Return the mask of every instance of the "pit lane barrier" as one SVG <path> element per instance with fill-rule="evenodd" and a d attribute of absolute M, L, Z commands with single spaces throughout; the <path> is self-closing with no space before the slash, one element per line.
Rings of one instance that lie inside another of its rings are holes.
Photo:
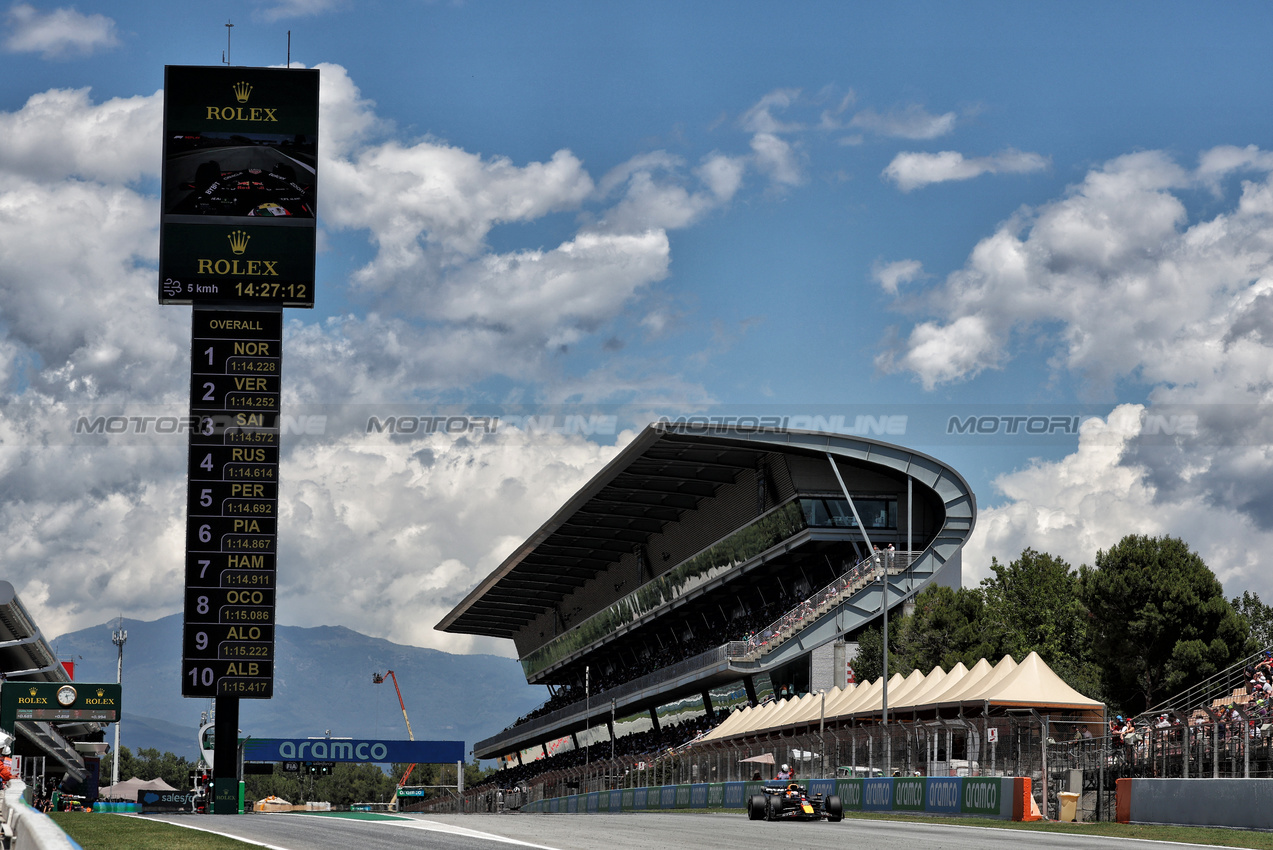
<path fill-rule="evenodd" d="M 850 778 L 809 780 L 803 783 L 810 794 L 839 795 L 846 811 L 923 813 L 977 816 L 1021 821 L 1039 819 L 1037 804 L 1032 806 L 1031 781 L 1028 777 L 906 777 L 902 778 Z M 667 810 L 718 809 L 745 811 L 747 799 L 761 792 L 765 782 L 726 782 L 673 785 L 608 790 L 533 801 L 522 806 L 522 812 L 547 813 L 606 813 Z"/>
<path fill-rule="evenodd" d="M 7 783 L 0 798 L 0 828 L 3 832 L 4 846 L 10 850 L 80 850 L 79 845 L 67 836 L 47 815 L 32 808 L 27 801 L 27 785 L 14 778 Z"/>
<path fill-rule="evenodd" d="M 1265 778 L 1248 779 L 1238 778 L 1121 778 L 1116 781 L 1116 820 L 1121 823 L 1165 824 L 1193 826 L 1216 826 L 1262 830 L 1273 829 L 1273 780 Z"/>

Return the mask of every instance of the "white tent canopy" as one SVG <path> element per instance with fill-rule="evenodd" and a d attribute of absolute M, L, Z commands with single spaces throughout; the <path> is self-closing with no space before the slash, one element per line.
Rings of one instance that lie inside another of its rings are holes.
<path fill-rule="evenodd" d="M 1103 708 L 1103 703 L 1084 696 L 1068 685 L 1047 666 L 1033 651 L 1019 665 L 1008 655 L 993 666 L 983 658 L 970 670 L 959 664 L 948 673 L 938 667 L 926 675 L 916 671 L 906 678 L 896 673 L 888 682 L 890 712 L 919 713 L 963 705 L 982 706 L 1029 707 L 1095 713 Z M 873 682 L 832 689 L 826 693 L 825 706 L 817 693 L 775 702 L 734 713 L 701 740 L 722 740 L 818 722 L 839 722 L 855 719 L 867 719 L 882 714 L 883 692 L 882 682 L 878 679 Z"/>
<path fill-rule="evenodd" d="M 113 785 L 105 786 L 99 789 L 99 798 L 104 799 L 135 801 L 138 792 L 143 790 L 160 791 L 175 791 L 179 790 L 170 785 L 160 778 L 149 780 L 143 780 L 133 777 Z"/>

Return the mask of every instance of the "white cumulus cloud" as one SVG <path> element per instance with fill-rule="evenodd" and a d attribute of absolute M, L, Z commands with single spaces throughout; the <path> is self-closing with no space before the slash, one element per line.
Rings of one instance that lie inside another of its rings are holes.
<path fill-rule="evenodd" d="M 884 291 L 892 295 L 896 295 L 900 286 L 920 278 L 924 275 L 922 264 L 919 260 L 908 259 L 889 263 L 876 262 L 872 268 L 872 276 L 881 286 Z"/>
<path fill-rule="evenodd" d="M 1015 559 L 1026 547 L 1051 553 L 1074 565 L 1092 564 L 1098 551 L 1108 549 L 1128 534 L 1181 537 L 1207 561 L 1232 595 L 1252 586 L 1265 597 L 1273 587 L 1261 565 L 1261 554 L 1273 546 L 1273 533 L 1258 526 L 1249 516 L 1211 504 L 1204 490 L 1165 495 L 1155 486 L 1150 465 L 1126 461 L 1127 452 L 1142 432 L 1146 409 L 1143 405 L 1120 405 L 1105 418 L 1085 421 L 1076 451 L 1058 461 L 1038 461 L 995 478 L 994 486 L 1004 504 L 979 511 L 976 529 L 964 553 L 964 582 L 971 585 L 990 575 L 989 564 L 992 556 L 1003 562 Z"/>
<path fill-rule="evenodd" d="M 119 44 L 115 22 L 109 17 L 99 14 L 85 15 L 72 8 L 59 8 L 43 14 L 29 3 L 15 3 L 7 13 L 8 34 L 4 42 L 5 50 L 21 53 L 40 53 L 45 59 L 89 54 L 100 48 L 114 47 Z"/>
<path fill-rule="evenodd" d="M 924 140 L 936 138 L 948 134 L 955 128 L 956 116 L 952 111 L 937 116 L 928 112 L 921 105 L 911 104 L 904 108 L 896 109 L 883 114 L 870 107 L 856 113 L 850 121 L 850 126 L 869 131 L 879 135 L 916 140 Z"/>
<path fill-rule="evenodd" d="M 1118 386 L 1136 386 L 1149 404 L 1117 407 L 1106 423 L 1089 423 L 1075 452 L 1059 461 L 1039 461 L 996 480 L 1003 503 L 983 512 L 970 560 L 985 564 L 987 554 L 1009 559 L 1029 545 L 1081 563 L 1128 533 L 1173 534 L 1188 541 L 1232 587 L 1273 595 L 1273 582 L 1258 562 L 1273 533 L 1273 388 L 1273 158 L 1258 149 L 1225 147 L 1205 151 L 1192 171 L 1160 151 L 1124 155 L 1093 169 L 1061 198 L 1013 218 L 977 244 L 963 266 L 925 296 L 933 318 L 920 319 L 900 345 L 876 359 L 882 369 L 910 371 L 927 388 L 973 378 L 987 368 L 1008 368 L 1021 341 L 1042 352 L 1051 371 L 1080 380 L 1094 396 L 1111 395 Z M 1220 207 L 1191 220 L 1185 199 L 1200 187 L 1221 193 Z M 1223 181 L 1240 173 L 1245 179 L 1236 187 Z M 1150 428 L 1162 423 L 1188 423 L 1188 427 Z"/>
<path fill-rule="evenodd" d="M 1010 149 L 991 156 L 967 158 L 957 151 L 944 151 L 936 153 L 904 152 L 898 153 L 882 173 L 884 177 L 895 182 L 904 193 L 933 183 L 966 180 L 986 174 L 1025 173 L 1042 170 L 1048 166 L 1048 159 L 1036 153 L 1022 152 Z"/>

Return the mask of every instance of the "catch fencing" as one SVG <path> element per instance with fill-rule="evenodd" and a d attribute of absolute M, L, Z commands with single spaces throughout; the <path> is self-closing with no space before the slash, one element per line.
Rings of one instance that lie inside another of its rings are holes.
<path fill-rule="evenodd" d="M 430 801 L 425 808 L 454 811 L 492 811 L 521 808 L 540 800 L 627 789 L 754 781 L 773 778 L 778 764 L 789 763 L 799 781 L 841 778 L 969 776 L 1029 778 L 1037 806 L 1048 817 L 1057 818 L 1061 811 L 1059 793 L 1077 793 L 1077 820 L 1106 821 L 1115 819 L 1115 781 L 1124 778 L 1273 778 L 1273 725 L 1239 705 L 1216 711 L 1168 712 L 1140 725 L 1126 739 L 1109 737 L 1102 721 L 1041 714 L 1029 709 L 988 716 L 855 722 L 842 726 L 775 731 L 728 741 L 696 741 L 675 750 L 609 759 L 550 770 L 501 793 L 492 782 L 471 789 L 460 799 Z M 753 760 L 770 757 L 772 764 Z"/>
<path fill-rule="evenodd" d="M 511 789 L 498 789 L 491 782 L 468 789 L 460 800 L 434 800 L 423 805 L 424 810 L 477 812 L 521 809 L 538 801 L 618 790 L 757 781 L 773 778 L 780 763 L 793 767 L 798 781 L 891 777 L 1021 777 L 1031 779 L 1031 790 L 1041 811 L 1059 814 L 1057 792 L 1084 789 L 1078 816 L 1084 820 L 1113 820 L 1114 772 L 1101 770 L 1113 764 L 1112 750 L 1101 757 L 1102 738 L 1081 739 L 1083 729 L 1096 736 L 1102 729 L 1102 723 L 1046 717 L 1027 710 L 1000 716 L 919 720 L 895 719 L 886 724 L 869 722 L 842 728 L 823 727 L 800 732 L 780 731 L 748 737 L 745 741 L 694 741 L 681 748 L 644 756 L 609 759 L 547 771 Z M 1079 735 L 1079 747 L 1050 743 L 1058 734 L 1065 740 Z M 757 758 L 773 757 L 773 763 L 753 761 Z"/>

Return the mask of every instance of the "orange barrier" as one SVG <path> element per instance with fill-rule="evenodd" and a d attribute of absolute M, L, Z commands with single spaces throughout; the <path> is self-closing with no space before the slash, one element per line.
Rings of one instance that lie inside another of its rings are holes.
<path fill-rule="evenodd" d="M 1029 777 L 1018 777 L 1013 779 L 1013 802 L 1012 819 L 1016 821 L 1028 821 L 1041 820 L 1042 816 L 1032 794 L 1032 783 Z"/>
<path fill-rule="evenodd" d="M 1121 778 L 1116 780 L 1115 811 L 1116 821 L 1120 823 L 1130 823 L 1131 815 L 1131 802 L 1132 778 Z"/>

